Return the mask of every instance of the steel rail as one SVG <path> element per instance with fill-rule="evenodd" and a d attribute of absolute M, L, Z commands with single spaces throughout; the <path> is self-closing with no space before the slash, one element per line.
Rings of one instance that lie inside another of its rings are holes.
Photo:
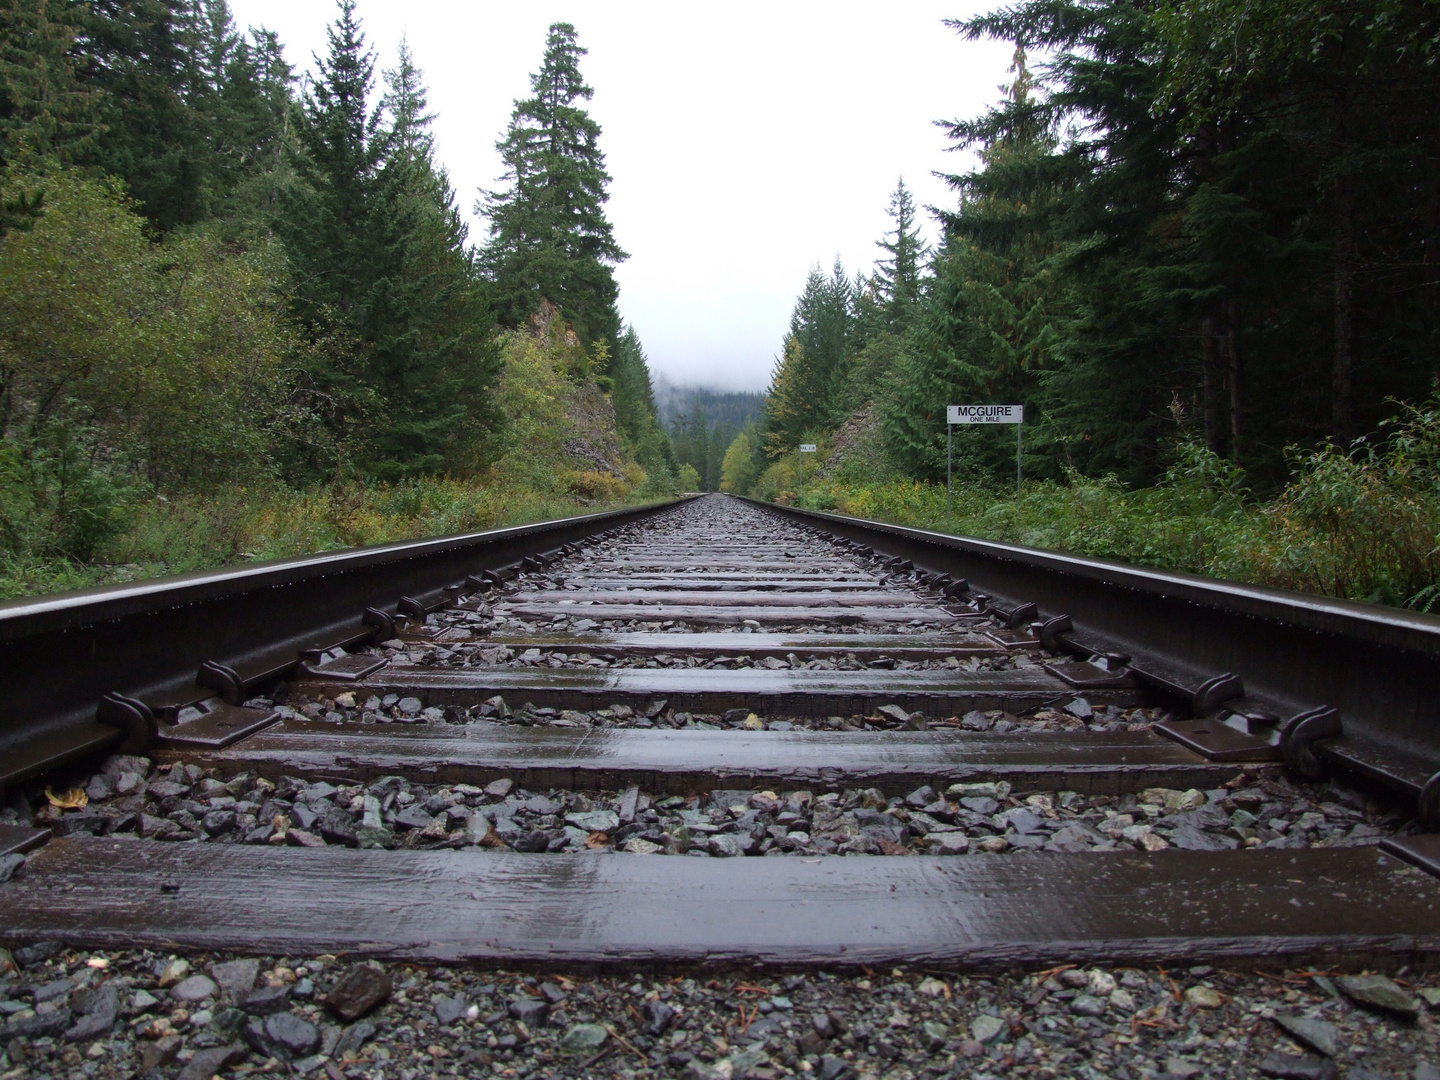
<path fill-rule="evenodd" d="M 303 650 L 362 640 L 386 629 L 386 621 L 407 598 L 435 602 L 433 594 L 464 579 L 670 509 L 680 502 L 669 502 L 467 534 L 359 548 L 23 600 L 0 604 L 0 788 L 122 742 L 123 731 L 96 721 L 97 703 L 107 694 L 160 697 L 193 697 L 198 670 L 208 662 L 230 668 L 260 667 L 272 671 L 294 664 Z M 362 613 L 374 608 L 368 623 Z"/>
<path fill-rule="evenodd" d="M 1038 630 L 1049 622 L 1052 641 L 1076 652 L 1128 657 L 1128 669 L 1156 687 L 1195 695 L 1224 675 L 1238 675 L 1229 692 L 1244 689 L 1240 709 L 1284 717 L 1281 742 L 1288 764 L 1313 778 L 1335 768 L 1363 775 L 1419 802 L 1423 822 L 1440 831 L 1440 618 L 1410 611 L 1054 552 L 746 499 L 750 503 L 932 571 L 967 579 L 973 588 L 1015 610 L 1034 603 Z M 1197 714 L 1214 711 L 1213 702 L 1194 700 Z"/>

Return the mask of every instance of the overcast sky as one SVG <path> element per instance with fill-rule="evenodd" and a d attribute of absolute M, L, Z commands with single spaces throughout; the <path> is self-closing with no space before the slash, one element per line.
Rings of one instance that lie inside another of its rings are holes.
<path fill-rule="evenodd" d="M 933 121 L 975 115 L 997 98 L 1012 52 L 1004 43 L 965 43 L 940 21 L 996 6 L 981 0 L 900 0 L 864 4 L 786 0 L 705 5 L 598 1 L 571 4 L 480 0 L 360 0 L 358 11 L 382 69 L 392 66 L 400 36 L 406 36 L 429 87 L 440 161 L 447 167 L 478 242 L 486 232 L 472 211 L 478 189 L 496 187 L 502 168 L 495 146 L 542 55 L 547 25 L 570 20 L 589 54 L 582 62 L 612 182 L 608 208 L 618 241 L 631 257 L 617 269 L 621 316 L 637 328 L 653 367 L 673 381 L 747 390 L 765 387 L 796 296 L 812 263 L 828 268 L 838 253 L 849 272 L 870 268 L 888 223 L 885 206 L 901 174 L 923 204 L 950 205 L 954 198 L 931 171 L 964 167 Z M 297 71 L 309 70 L 335 12 L 334 0 L 230 0 L 238 24 L 275 29 Z"/>

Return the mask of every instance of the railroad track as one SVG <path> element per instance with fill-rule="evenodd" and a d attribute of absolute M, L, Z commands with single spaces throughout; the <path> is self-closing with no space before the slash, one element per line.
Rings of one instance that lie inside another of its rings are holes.
<path fill-rule="evenodd" d="M 370 956 L 393 962 L 630 971 L 638 964 L 698 971 L 759 963 L 780 970 L 889 966 L 990 972 L 1090 964 L 1324 964 L 1342 969 L 1431 963 L 1440 944 L 1440 757 L 1434 712 L 1440 621 L 713 497 L 634 511 L 0 608 L 6 807 L 0 826 L 8 883 L 0 886 L 0 937 L 17 946 L 307 957 Z"/>

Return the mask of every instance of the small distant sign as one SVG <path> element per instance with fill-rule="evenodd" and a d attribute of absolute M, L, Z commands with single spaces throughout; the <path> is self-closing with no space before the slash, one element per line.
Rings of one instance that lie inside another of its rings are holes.
<path fill-rule="evenodd" d="M 947 422 L 952 425 L 961 424 L 1022 424 L 1024 417 L 1024 409 L 1022 405 L 949 405 L 947 409 Z"/>
<path fill-rule="evenodd" d="M 802 453 L 815 453 L 817 448 L 815 444 L 801 444 L 798 450 Z"/>

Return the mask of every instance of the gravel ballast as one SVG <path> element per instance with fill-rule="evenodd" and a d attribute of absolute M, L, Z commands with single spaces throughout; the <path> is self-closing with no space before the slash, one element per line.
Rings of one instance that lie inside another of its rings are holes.
<path fill-rule="evenodd" d="M 835 1080 L 1013 1076 L 1044 1078 L 1334 1077 L 1432 1080 L 1440 1054 L 1434 1005 L 1440 997 L 1436 977 L 1332 977 L 1313 972 L 1235 973 L 1207 966 L 1169 970 L 1064 968 L 980 979 L 942 971 L 633 973 L 600 975 L 416 967 L 347 958 L 177 956 L 141 950 L 82 952 L 43 943 L 0 956 L 0 1080 L 48 1077 L 118 1077 L 300 1076 L 414 1080 L 425 1076 L 766 1078 L 807 1075 Z"/>

